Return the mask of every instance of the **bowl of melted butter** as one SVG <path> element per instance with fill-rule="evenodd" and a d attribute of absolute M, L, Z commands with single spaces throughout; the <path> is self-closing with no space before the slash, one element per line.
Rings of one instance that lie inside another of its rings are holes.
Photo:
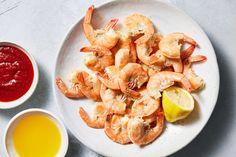
<path fill-rule="evenodd" d="M 4 141 L 6 155 L 10 157 L 16 157 L 14 156 L 25 157 L 58 157 L 65 156 L 68 146 L 68 135 L 66 130 L 62 122 L 51 113 L 45 110 L 39 109 L 29 109 L 19 113 L 11 119 L 9 123 L 5 132 Z"/>

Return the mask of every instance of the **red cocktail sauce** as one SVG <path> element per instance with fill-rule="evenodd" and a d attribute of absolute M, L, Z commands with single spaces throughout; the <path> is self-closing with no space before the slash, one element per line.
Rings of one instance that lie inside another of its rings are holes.
<path fill-rule="evenodd" d="M 23 51 L 18 48 L 11 46 L 7 46 L 2 45 L 4 46 L 0 46 L 0 101 L 3 102 L 8 102 L 13 101 L 19 98 L 25 94 L 29 89 L 33 81 L 34 75 L 33 66 L 29 58 Z"/>

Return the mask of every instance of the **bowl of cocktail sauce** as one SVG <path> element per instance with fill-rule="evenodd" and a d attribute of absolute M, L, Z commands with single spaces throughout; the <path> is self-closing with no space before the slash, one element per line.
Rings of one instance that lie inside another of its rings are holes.
<path fill-rule="evenodd" d="M 15 107 L 21 104 L 27 100 L 33 93 L 37 85 L 38 81 L 38 68 L 36 63 L 33 57 L 23 48 L 13 43 L 7 42 L 0 42 L 0 109 L 6 109 Z"/>

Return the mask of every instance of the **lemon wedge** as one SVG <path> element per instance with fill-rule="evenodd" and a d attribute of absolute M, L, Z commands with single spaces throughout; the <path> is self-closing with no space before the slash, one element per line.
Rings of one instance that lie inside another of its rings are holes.
<path fill-rule="evenodd" d="M 193 111 L 194 107 L 194 101 L 192 95 L 187 91 L 181 88 L 172 86 L 174 87 L 167 88 L 167 89 L 163 91 L 162 103 L 165 117 L 168 122 L 174 122 L 185 118 Z"/>

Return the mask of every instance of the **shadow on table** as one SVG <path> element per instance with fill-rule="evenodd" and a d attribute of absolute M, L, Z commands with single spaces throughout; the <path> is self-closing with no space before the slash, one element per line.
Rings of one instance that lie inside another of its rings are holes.
<path fill-rule="evenodd" d="M 211 39 L 215 49 L 219 67 L 220 75 L 220 88 L 218 100 L 212 115 L 210 119 L 207 124 L 199 135 L 187 146 L 181 150 L 174 154 L 169 157 L 181 157 L 185 156 L 198 157 L 213 156 L 212 152 L 216 149 L 221 148 L 221 144 L 225 137 L 226 137 L 227 133 L 231 128 L 232 124 L 231 126 L 232 119 L 234 119 L 233 114 L 229 114 L 232 110 L 232 106 L 234 106 L 233 97 L 232 92 L 233 94 L 232 84 L 234 83 L 233 80 L 233 75 L 229 72 L 230 66 L 228 62 L 227 64 L 224 54 L 224 52 L 221 47 L 220 48 L 216 42 L 215 44 L 213 39 Z"/>
<path fill-rule="evenodd" d="M 50 78 L 44 76 L 48 76 L 47 75 L 43 68 L 38 64 L 39 74 L 39 81 L 34 93 L 33 94 L 28 100 L 21 105 L 13 109 L 1 110 L 0 109 L 0 114 L 6 116 L 10 118 L 17 114 L 18 113 L 26 109 L 33 108 L 42 108 L 46 105 L 46 101 L 47 101 L 49 97 L 48 93 L 49 93 L 48 91 L 51 86 L 51 81 L 49 80 Z"/>

